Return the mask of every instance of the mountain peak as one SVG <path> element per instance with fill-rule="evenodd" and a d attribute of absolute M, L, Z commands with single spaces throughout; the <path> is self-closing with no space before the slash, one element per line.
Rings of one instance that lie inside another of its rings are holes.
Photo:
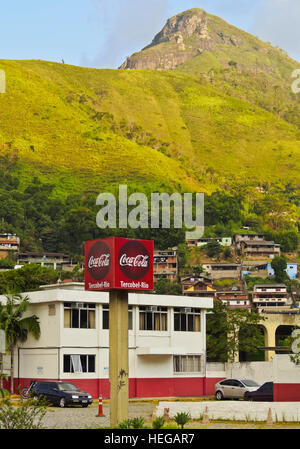
<path fill-rule="evenodd" d="M 152 42 L 149 47 L 157 44 L 175 39 L 176 42 L 180 44 L 183 39 L 194 35 L 199 37 L 201 39 L 208 37 L 207 26 L 207 14 L 204 10 L 200 9 L 191 9 L 175 16 L 167 20 L 166 24 L 163 28 L 154 38 Z"/>
<path fill-rule="evenodd" d="M 172 69 L 184 63 L 188 60 L 204 52 L 213 52 L 218 45 L 236 46 L 241 45 L 243 40 L 239 34 L 241 31 L 217 17 L 212 15 L 201 9 L 195 8 L 183 12 L 168 19 L 162 30 L 157 34 L 149 45 L 142 49 L 142 51 L 134 54 L 122 64 L 121 69 Z"/>

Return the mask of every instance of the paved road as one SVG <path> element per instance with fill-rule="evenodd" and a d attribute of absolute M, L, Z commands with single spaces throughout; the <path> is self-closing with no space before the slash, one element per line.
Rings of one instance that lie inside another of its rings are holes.
<path fill-rule="evenodd" d="M 58 407 L 49 407 L 43 421 L 43 428 L 68 429 L 79 429 L 88 428 L 109 427 L 110 423 L 110 417 L 109 404 L 104 403 L 103 408 L 103 417 L 98 417 L 98 404 L 93 402 L 88 408 L 76 407 L 68 407 L 62 409 Z M 141 416 L 147 421 L 152 422 L 152 414 L 156 404 L 152 402 L 144 401 L 146 402 L 134 402 L 129 404 L 129 417 L 132 418 Z"/>
<path fill-rule="evenodd" d="M 87 408 L 75 407 L 70 407 L 63 409 L 56 407 L 49 407 L 43 422 L 43 427 L 49 429 L 85 429 L 108 428 L 110 424 L 109 413 L 109 403 L 104 403 L 103 408 L 104 417 L 98 417 L 98 404 L 94 403 Z M 204 424 L 200 421 L 191 421 L 185 428 L 202 429 L 271 429 L 264 423 L 250 423 L 218 422 L 210 421 L 209 424 Z M 144 417 L 146 425 L 151 426 L 152 420 L 152 415 L 157 403 L 146 401 L 129 402 L 129 417 Z M 300 429 L 300 424 L 296 424 L 274 423 L 271 428 L 276 429 Z"/>

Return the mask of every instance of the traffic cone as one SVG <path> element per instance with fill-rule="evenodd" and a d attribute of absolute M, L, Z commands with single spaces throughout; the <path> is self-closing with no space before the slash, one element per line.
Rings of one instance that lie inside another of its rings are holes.
<path fill-rule="evenodd" d="M 101 394 L 99 397 L 98 411 L 98 415 L 99 417 L 103 417 L 104 416 L 103 411 L 103 402 Z"/>
<path fill-rule="evenodd" d="M 170 419 L 169 414 L 169 410 L 171 409 L 167 408 L 164 408 L 164 412 L 163 419 L 164 421 L 168 421 Z"/>
<path fill-rule="evenodd" d="M 268 413 L 266 425 L 269 427 L 271 427 L 273 424 L 272 413 L 271 408 L 269 408 Z"/>
<path fill-rule="evenodd" d="M 202 423 L 206 425 L 210 424 L 210 421 L 208 415 L 208 407 L 206 406 L 204 414 L 203 413 Z"/>

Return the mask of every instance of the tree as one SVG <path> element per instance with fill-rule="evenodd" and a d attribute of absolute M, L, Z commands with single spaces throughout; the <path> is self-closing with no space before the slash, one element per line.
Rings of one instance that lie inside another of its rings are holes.
<path fill-rule="evenodd" d="M 37 340 L 40 336 L 40 327 L 38 318 L 34 315 L 25 317 L 23 316 L 27 310 L 29 303 L 29 297 L 23 297 L 19 294 L 6 294 L 6 304 L 1 308 L 0 323 L 0 328 L 5 331 L 7 347 L 10 352 L 11 362 L 10 376 L 11 384 L 11 393 L 13 393 L 14 375 L 14 351 L 18 341 L 23 342 L 27 341 L 28 334 L 31 334 Z"/>
<path fill-rule="evenodd" d="M 203 247 L 204 249 L 204 250 L 208 256 L 209 257 L 213 258 L 217 257 L 222 253 L 223 249 L 221 245 L 216 241 L 212 241 L 208 243 Z"/>
<path fill-rule="evenodd" d="M 182 288 L 180 283 L 163 278 L 159 278 L 155 283 L 154 288 L 154 292 L 155 294 L 168 295 L 166 294 L 175 295 L 180 295 L 182 292 Z"/>
<path fill-rule="evenodd" d="M 266 318 L 258 314 L 245 309 L 230 309 L 227 304 L 223 304 L 219 299 L 214 302 L 214 308 L 213 313 L 207 315 L 207 353 L 208 359 L 225 362 L 229 360 L 233 360 L 235 354 L 242 350 L 248 353 L 256 352 L 261 343 L 261 332 L 258 324 Z"/>
<path fill-rule="evenodd" d="M 39 399 L 38 402 L 32 399 L 28 399 L 25 401 L 21 399 L 21 403 L 17 406 L 16 406 L 11 402 L 10 398 L 4 398 L 0 404 L 0 429 L 38 429 L 42 428 L 42 421 L 47 411 L 47 403 L 44 399 Z"/>
<path fill-rule="evenodd" d="M 283 256 L 277 256 L 272 260 L 271 265 L 275 273 L 275 278 L 276 282 L 281 283 L 285 280 L 287 276 L 286 272 L 287 264 L 286 258 Z"/>

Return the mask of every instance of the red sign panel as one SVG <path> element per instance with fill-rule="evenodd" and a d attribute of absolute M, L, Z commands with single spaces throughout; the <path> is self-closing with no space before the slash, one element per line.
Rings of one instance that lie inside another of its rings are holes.
<path fill-rule="evenodd" d="M 129 239 L 118 237 L 111 237 L 106 239 L 91 241 L 85 243 L 85 290 L 100 291 L 108 291 L 114 289 L 119 289 L 132 291 L 139 290 L 153 290 L 153 241 Z"/>

